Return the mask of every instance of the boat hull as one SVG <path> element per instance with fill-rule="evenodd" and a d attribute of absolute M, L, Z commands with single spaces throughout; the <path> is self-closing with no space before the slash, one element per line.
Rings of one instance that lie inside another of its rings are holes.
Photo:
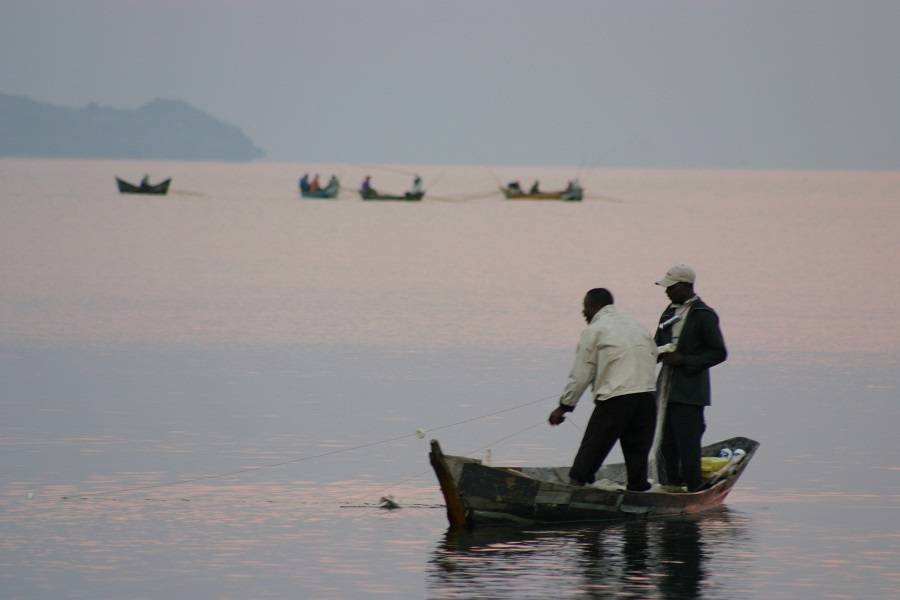
<path fill-rule="evenodd" d="M 452 527 L 470 527 L 480 523 L 556 523 L 602 521 L 634 517 L 671 516 L 703 512 L 721 505 L 750 461 L 759 443 L 747 438 L 732 438 L 704 448 L 704 456 L 716 456 L 722 448 L 741 449 L 746 453 L 743 459 L 712 478 L 704 489 L 693 493 L 656 491 L 632 492 L 622 489 L 605 489 L 589 486 L 573 486 L 563 482 L 563 476 L 569 469 L 565 467 L 543 468 L 509 468 L 484 466 L 479 460 L 443 454 L 437 440 L 432 441 L 431 462 L 439 481 L 447 506 L 448 519 Z M 614 464 L 600 468 L 596 478 L 622 484 L 625 479 L 625 464 Z"/>
<path fill-rule="evenodd" d="M 313 191 L 310 190 L 308 185 L 304 188 L 304 180 L 302 179 L 297 183 L 302 197 L 307 198 L 332 199 L 337 197 L 340 190 L 340 185 L 339 180 L 334 176 L 326 187 Z"/>
<path fill-rule="evenodd" d="M 165 180 L 155 185 L 148 184 L 134 185 L 117 177 L 115 177 L 119 193 L 141 194 L 162 195 L 167 194 L 171 180 L 171 178 Z"/>
<path fill-rule="evenodd" d="M 368 201 L 421 201 L 424 196 L 424 192 L 414 193 L 407 193 L 403 195 L 396 195 L 372 194 L 366 193 L 360 190 L 359 192 L 361 199 Z"/>
<path fill-rule="evenodd" d="M 332 199 L 337 197 L 340 187 L 339 183 L 334 183 L 324 188 L 316 191 L 304 190 L 300 187 L 301 196 L 306 198 Z"/>
<path fill-rule="evenodd" d="M 551 200 L 574 201 L 581 201 L 583 198 L 583 191 L 579 189 L 572 191 L 567 191 L 544 192 L 532 193 L 503 187 L 499 188 L 507 200 Z"/>

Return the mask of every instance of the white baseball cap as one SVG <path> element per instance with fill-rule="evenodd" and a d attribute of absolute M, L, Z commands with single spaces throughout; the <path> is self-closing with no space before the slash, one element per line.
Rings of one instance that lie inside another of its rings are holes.
<path fill-rule="evenodd" d="M 687 283 L 694 284 L 696 277 L 695 272 L 690 266 L 683 264 L 678 264 L 673 266 L 668 270 L 663 278 L 654 284 L 667 288 L 677 283 Z"/>

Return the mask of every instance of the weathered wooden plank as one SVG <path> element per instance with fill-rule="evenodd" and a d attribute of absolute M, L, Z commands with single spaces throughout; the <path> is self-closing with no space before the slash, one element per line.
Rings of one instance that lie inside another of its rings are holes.
<path fill-rule="evenodd" d="M 431 446 L 430 461 L 438 479 L 443 494 L 445 499 L 447 514 L 451 527 L 466 527 L 466 511 L 458 492 L 453 478 L 450 473 L 441 448 L 437 440 L 431 440 Z"/>
<path fill-rule="evenodd" d="M 508 470 L 489 467 L 473 463 L 466 463 L 463 468 L 458 487 L 461 495 L 465 497 L 476 497 L 490 499 L 508 504 L 514 504 L 533 505 L 541 484 L 537 481 Z"/>
<path fill-rule="evenodd" d="M 541 486 L 541 487 L 535 497 L 535 503 L 538 504 L 564 505 L 571 503 L 572 491 L 571 489 L 568 490 L 552 488 L 549 486 Z"/>

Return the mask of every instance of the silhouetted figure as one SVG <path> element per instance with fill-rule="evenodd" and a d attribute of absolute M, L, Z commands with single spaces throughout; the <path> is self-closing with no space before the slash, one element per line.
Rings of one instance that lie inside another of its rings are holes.
<path fill-rule="evenodd" d="M 405 194 L 407 197 L 420 196 L 424 191 L 422 185 L 422 180 L 417 174 L 414 178 L 412 187 L 410 191 Z"/>
<path fill-rule="evenodd" d="M 606 288 L 594 288 L 585 294 L 582 314 L 588 324 L 580 337 L 573 366 L 557 407 L 548 418 L 550 425 L 557 426 L 565 420 L 565 414 L 574 410 L 584 392 L 590 387 L 594 408 L 569 474 L 571 485 L 581 486 L 595 482 L 595 474 L 615 444 L 619 442 L 626 464 L 628 490 L 645 491 L 652 487 L 648 480 L 648 455 L 653 441 L 656 418 L 655 387 L 656 347 L 651 336 L 640 323 L 617 310 L 612 294 Z"/>
<path fill-rule="evenodd" d="M 686 485 L 689 491 L 696 491 L 702 486 L 701 461 L 701 441 L 705 428 L 704 407 L 710 405 L 710 368 L 726 360 L 727 352 L 716 312 L 701 300 L 694 291 L 695 271 L 683 263 L 672 267 L 655 285 L 663 287 L 670 302 L 660 317 L 655 339 L 657 347 L 671 347 L 671 351 L 661 353 L 659 359 L 663 366 L 660 371 L 658 385 L 660 402 L 666 402 L 659 453 L 662 467 L 660 475 L 661 483 L 672 485 Z"/>
<path fill-rule="evenodd" d="M 371 176 L 367 175 L 364 179 L 361 186 L 361 192 L 366 196 L 373 196 L 377 194 L 376 190 L 372 187 L 371 182 Z"/>

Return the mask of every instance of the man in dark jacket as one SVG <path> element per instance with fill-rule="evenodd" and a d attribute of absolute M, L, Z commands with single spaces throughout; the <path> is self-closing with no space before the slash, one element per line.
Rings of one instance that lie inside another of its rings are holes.
<path fill-rule="evenodd" d="M 696 295 L 693 288 L 696 277 L 692 267 L 681 264 L 672 267 L 656 285 L 663 286 L 671 302 L 661 315 L 655 337 L 656 344 L 661 348 L 659 358 L 663 365 L 659 375 L 657 389 L 660 405 L 665 411 L 660 452 L 660 473 L 661 483 L 672 485 L 686 485 L 690 492 L 701 488 L 701 438 L 705 430 L 704 407 L 710 405 L 710 387 L 709 368 L 724 361 L 727 354 L 717 314 Z"/>

